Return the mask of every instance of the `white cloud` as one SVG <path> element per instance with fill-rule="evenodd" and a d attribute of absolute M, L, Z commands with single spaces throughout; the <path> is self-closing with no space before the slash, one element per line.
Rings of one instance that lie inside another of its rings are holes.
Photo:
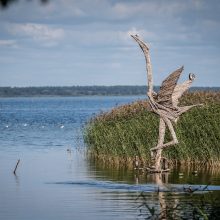
<path fill-rule="evenodd" d="M 1 46 L 8 47 L 16 47 L 16 41 L 14 40 L 0 40 L 0 48 Z"/>
<path fill-rule="evenodd" d="M 207 29 L 219 29 L 220 25 L 220 21 L 213 20 L 209 19 L 204 19 L 201 23 L 202 26 Z"/>
<path fill-rule="evenodd" d="M 113 8 L 113 9 L 118 16 L 121 17 L 137 16 L 144 15 L 145 17 L 154 16 L 152 17 L 157 17 L 158 15 L 163 16 L 170 16 L 175 15 L 180 12 L 187 10 L 189 6 L 182 1 L 169 1 L 169 3 L 165 2 L 152 1 L 138 2 L 134 1 L 136 2 L 120 2 L 115 4 Z"/>
<path fill-rule="evenodd" d="M 63 12 L 66 14 L 68 14 L 72 16 L 79 17 L 84 16 L 86 15 L 84 11 L 81 9 L 82 5 L 76 1 L 70 0 L 60 0 L 58 4 L 57 4 L 60 8 L 57 9 L 63 8 L 61 9 L 65 11 Z"/>
<path fill-rule="evenodd" d="M 31 23 L 28 23 L 24 24 L 12 24 L 8 25 L 8 29 L 12 34 L 22 36 L 26 36 L 31 38 L 36 41 L 43 42 L 50 45 L 54 45 L 57 42 L 64 37 L 65 34 L 63 29 L 59 28 L 50 27 L 47 25 Z"/>
<path fill-rule="evenodd" d="M 154 39 L 154 41 L 157 37 L 155 33 L 150 31 L 146 31 L 145 29 L 139 29 L 135 27 L 132 27 L 132 28 L 127 31 L 128 32 L 123 32 L 122 38 L 125 40 L 127 40 L 131 38 L 130 35 L 134 35 L 137 34 L 141 36 L 142 38 L 146 38 L 146 39 L 150 40 Z"/>
<path fill-rule="evenodd" d="M 31 1 L 27 3 L 23 0 L 5 10 L 0 15 L 0 58 L 3 64 L 9 62 L 11 58 L 18 65 L 0 65 L 1 73 L 10 73 L 9 69 L 16 69 L 10 72 L 15 72 L 19 66 L 20 72 L 26 72 L 34 74 L 37 70 L 36 65 L 49 74 L 56 72 L 62 73 L 66 71 L 71 72 L 75 68 L 72 79 L 76 84 L 78 79 L 74 75 L 76 71 L 88 78 L 88 73 L 92 69 L 93 73 L 114 72 L 118 74 L 127 72 L 133 77 L 134 72 L 138 69 L 143 57 L 130 35 L 137 34 L 150 46 L 155 72 L 164 73 L 171 71 L 173 66 L 184 64 L 190 69 L 203 73 L 218 74 L 219 62 L 215 61 L 210 69 L 210 64 L 215 56 L 219 61 L 219 54 L 220 18 L 219 13 L 220 1 L 213 0 L 212 4 L 204 0 L 186 0 L 182 1 L 170 0 L 92 0 L 50 0 L 48 4 L 41 6 L 38 1 Z M 157 75 L 156 82 L 162 81 L 162 75 Z M 16 44 L 25 50 L 14 50 Z M 59 46 L 54 49 L 36 48 L 39 47 L 52 47 Z M 96 83 L 102 83 L 98 76 Z M 38 54 L 36 59 L 30 59 L 31 53 L 34 58 Z M 144 72 L 144 68 L 140 65 L 140 71 Z M 211 77 L 217 85 L 216 77 Z M 116 77 L 114 82 L 122 82 Z M 205 59 L 203 54 L 201 51 L 206 51 Z M 27 64 L 33 68 L 27 70 Z M 129 80 L 129 74 L 123 80 Z M 138 55 L 132 56 L 134 51 Z M 41 59 L 47 55 L 48 59 Z M 132 61 L 132 67 L 128 67 L 130 63 Z M 109 77 L 109 83 L 113 82 Z M 57 77 L 57 83 L 60 83 Z"/>
<path fill-rule="evenodd" d="M 92 30 L 88 28 L 80 29 L 69 29 L 64 31 L 66 31 L 66 35 L 68 35 L 68 40 L 67 38 L 68 43 L 72 42 L 72 45 L 90 46 L 107 47 L 113 47 L 117 46 L 118 48 L 121 47 L 131 47 L 129 46 L 134 43 L 130 35 L 133 34 L 138 34 L 143 38 L 149 40 L 147 41 L 152 41 L 152 39 L 158 39 L 157 35 L 153 32 L 144 30 L 144 29 L 133 27 L 129 29 L 121 30 L 116 29 L 116 30 L 110 28 L 109 30 L 103 28 L 98 26 L 94 26 Z"/>

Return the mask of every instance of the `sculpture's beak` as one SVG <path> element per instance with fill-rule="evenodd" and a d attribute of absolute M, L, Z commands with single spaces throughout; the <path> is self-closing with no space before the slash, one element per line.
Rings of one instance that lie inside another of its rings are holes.
<path fill-rule="evenodd" d="M 149 50 L 149 48 L 146 43 L 141 40 L 137 34 L 135 35 L 131 35 L 132 38 L 139 44 L 142 49 L 144 48 L 148 50 Z"/>
<path fill-rule="evenodd" d="M 136 41 L 139 40 L 139 36 L 137 34 L 136 35 L 132 35 L 130 36 L 136 40 Z"/>

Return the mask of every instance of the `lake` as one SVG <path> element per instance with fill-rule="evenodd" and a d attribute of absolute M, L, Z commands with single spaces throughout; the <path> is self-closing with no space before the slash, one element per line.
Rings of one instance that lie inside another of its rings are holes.
<path fill-rule="evenodd" d="M 192 200 L 200 212 L 200 199 L 209 196 L 209 191 L 214 191 L 215 198 L 220 199 L 220 175 L 218 169 L 199 169 L 196 174 L 192 174 L 193 169 L 174 170 L 164 175 L 152 175 L 122 168 L 116 168 L 87 159 L 86 148 L 83 141 L 83 128 L 89 119 L 100 112 L 108 110 L 116 106 L 144 98 L 144 96 L 102 97 L 61 97 L 39 98 L 0 98 L 0 219 L 7 220 L 19 220 L 34 219 L 38 220 L 49 219 L 88 219 L 92 220 L 101 219 L 144 219 L 152 215 L 153 208 L 159 213 L 167 208 L 171 208 L 177 217 L 184 216 L 188 219 L 192 218 L 195 206 L 188 202 Z M 19 158 L 20 162 L 15 175 L 12 173 Z M 205 208 L 211 214 L 213 202 Z M 191 191 L 195 191 L 192 196 Z"/>

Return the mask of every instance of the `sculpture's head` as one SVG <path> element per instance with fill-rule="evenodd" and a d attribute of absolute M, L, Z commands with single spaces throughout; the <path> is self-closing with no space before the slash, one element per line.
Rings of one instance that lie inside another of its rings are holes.
<path fill-rule="evenodd" d="M 133 35 L 130 36 L 139 44 L 142 49 L 145 48 L 147 50 L 149 50 L 149 48 L 145 42 L 141 40 L 137 34 Z"/>
<path fill-rule="evenodd" d="M 195 78 L 196 77 L 195 74 L 191 73 L 189 75 L 189 80 L 193 81 Z"/>

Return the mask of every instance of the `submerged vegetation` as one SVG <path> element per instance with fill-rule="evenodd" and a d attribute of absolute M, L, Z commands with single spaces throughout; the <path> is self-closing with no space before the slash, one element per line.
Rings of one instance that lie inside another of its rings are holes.
<path fill-rule="evenodd" d="M 150 159 L 150 148 L 157 145 L 159 119 L 155 114 L 150 111 L 150 107 L 147 100 L 140 100 L 130 104 L 114 108 L 110 112 L 102 113 L 91 119 L 88 123 L 85 129 L 85 141 L 89 149 L 90 155 L 108 161 L 116 161 L 128 163 L 129 161 L 133 161 L 134 156 L 138 156 L 145 165 Z M 164 156 L 168 159 L 171 164 L 189 164 L 220 165 L 220 92 L 197 91 L 199 92 L 186 93 L 180 101 L 180 105 L 188 105 L 192 104 L 203 103 L 204 107 L 197 107 L 184 114 L 178 122 L 176 126 L 177 136 L 180 141 L 180 143 L 174 147 L 164 150 Z M 168 132 L 166 136 L 167 142 L 170 138 Z"/>

